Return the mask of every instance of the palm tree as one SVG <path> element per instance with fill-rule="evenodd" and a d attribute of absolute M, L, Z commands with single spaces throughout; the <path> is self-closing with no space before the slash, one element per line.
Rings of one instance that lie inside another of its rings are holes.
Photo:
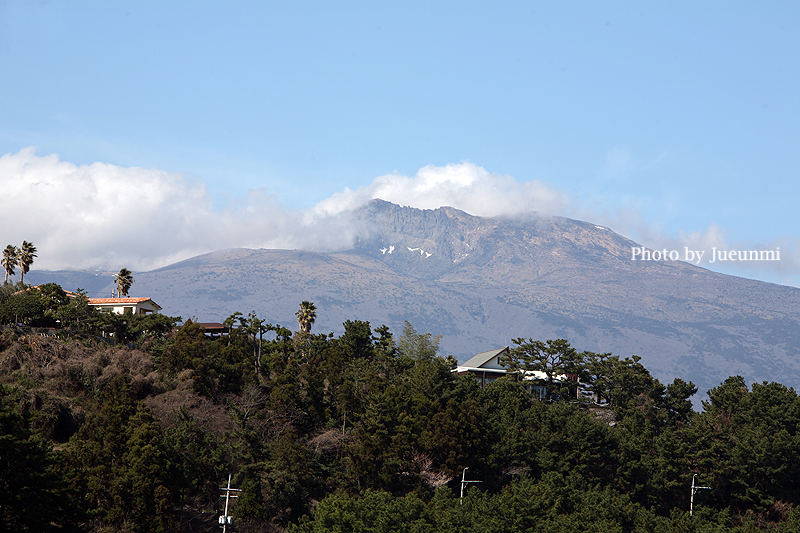
<path fill-rule="evenodd" d="M 301 304 L 300 309 L 296 314 L 301 333 L 309 333 L 312 325 L 315 321 L 316 315 L 316 308 L 313 302 L 303 301 Z"/>
<path fill-rule="evenodd" d="M 119 273 L 114 276 L 114 279 L 117 285 L 118 297 L 127 297 L 129 292 L 130 288 L 134 281 L 132 272 L 126 268 L 122 268 Z"/>
<path fill-rule="evenodd" d="M 4 283 L 7 284 L 9 276 L 16 274 L 14 269 L 17 265 L 19 250 L 14 246 L 9 244 L 3 251 L 3 257 L 1 263 L 5 270 L 5 279 Z"/>
<path fill-rule="evenodd" d="M 37 249 L 33 244 L 27 241 L 23 241 L 22 245 L 18 252 L 17 259 L 21 270 L 20 275 L 20 283 L 23 283 L 24 274 L 28 273 L 30 269 L 30 265 L 34 262 L 34 258 L 37 257 Z"/>

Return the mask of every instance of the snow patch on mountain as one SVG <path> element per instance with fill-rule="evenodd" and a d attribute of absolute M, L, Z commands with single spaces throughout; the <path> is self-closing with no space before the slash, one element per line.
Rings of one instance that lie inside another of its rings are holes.
<path fill-rule="evenodd" d="M 423 256 L 426 258 L 430 257 L 433 253 L 425 252 L 423 249 L 419 248 L 415 248 L 407 247 L 408 251 L 414 252 L 419 251 L 421 256 Z"/>

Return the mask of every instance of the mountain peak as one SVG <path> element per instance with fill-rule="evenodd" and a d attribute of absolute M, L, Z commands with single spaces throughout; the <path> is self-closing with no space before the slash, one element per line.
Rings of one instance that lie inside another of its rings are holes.
<path fill-rule="evenodd" d="M 293 325 L 298 304 L 305 299 L 317 304 L 317 331 L 341 331 L 344 320 L 367 320 L 374 325 L 385 324 L 398 333 L 407 320 L 419 330 L 443 335 L 441 348 L 463 360 L 490 347 L 509 345 L 514 338 L 568 339 L 577 349 L 626 356 L 637 354 L 659 379 L 670 381 L 675 377 L 693 381 L 703 390 L 717 385 L 730 375 L 741 375 L 749 381 L 775 380 L 796 388 L 800 387 L 800 290 L 721 274 L 679 261 L 633 261 L 630 253 L 637 243 L 590 222 L 538 215 L 478 217 L 448 206 L 430 210 L 405 207 L 376 199 L 352 214 L 364 231 L 351 250 L 327 254 L 298 250 L 229 250 L 188 260 L 151 272 L 137 273 L 137 294 L 151 296 L 168 314 L 219 322 L 234 312 L 252 311 L 273 324 Z M 31 272 L 31 282 L 39 284 L 38 273 Z M 54 276 L 42 282 L 61 280 Z"/>
<path fill-rule="evenodd" d="M 370 231 L 355 242 L 353 250 L 380 260 L 405 275 L 427 279 L 443 279 L 468 269 L 491 267 L 513 277 L 536 278 L 543 272 L 573 267 L 577 264 L 611 259 L 628 263 L 631 248 L 638 245 L 606 228 L 594 224 L 558 217 L 543 216 L 533 213 L 516 216 L 478 217 L 448 206 L 432 209 L 420 209 L 401 206 L 380 200 L 373 200 L 356 215 L 369 226 Z"/>

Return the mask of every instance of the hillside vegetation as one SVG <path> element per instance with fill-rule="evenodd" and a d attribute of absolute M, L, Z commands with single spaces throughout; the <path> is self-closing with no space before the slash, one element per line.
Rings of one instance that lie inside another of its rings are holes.
<path fill-rule="evenodd" d="M 232 506 L 234 531 L 345 532 L 659 532 L 800 531 L 800 400 L 794 390 L 775 383 L 747 384 L 736 376 L 712 389 L 701 413 L 690 410 L 694 385 L 678 380 L 664 387 L 637 360 L 574 351 L 563 339 L 547 343 L 519 339 L 509 362 L 523 369 L 537 366 L 536 347 L 569 353 L 568 364 L 607 402 L 599 406 L 551 383 L 547 401 L 538 401 L 524 383 L 508 376 L 480 389 L 475 379 L 451 374 L 452 359 L 438 355 L 438 338 L 407 325 L 401 335 L 361 320 L 347 320 L 341 336 L 297 332 L 261 321 L 254 313 L 229 317 L 230 334 L 212 340 L 199 325 L 188 320 L 179 330 L 163 326 L 177 319 L 100 315 L 74 301 L 60 302 L 30 320 L 45 321 L 61 315 L 64 327 L 42 336 L 25 326 L 4 329 L 0 340 L 0 531 L 218 531 L 217 517 L 224 504 L 219 490 L 233 473 L 233 486 L 244 491 Z M 694 516 L 689 515 L 692 474 L 704 488 L 694 495 Z M 123 341 L 115 346 L 103 341 L 102 332 Z M 472 482 L 460 499 L 461 475 Z"/>

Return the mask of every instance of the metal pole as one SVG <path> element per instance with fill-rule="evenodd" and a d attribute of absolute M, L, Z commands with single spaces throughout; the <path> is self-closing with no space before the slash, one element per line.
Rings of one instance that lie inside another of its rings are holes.
<path fill-rule="evenodd" d="M 697 486 L 695 483 L 695 479 L 698 474 L 694 474 L 692 480 L 691 490 L 690 497 L 690 516 L 693 516 L 693 501 L 695 493 L 700 489 L 704 489 L 711 490 L 711 487 L 705 486 Z"/>
<path fill-rule="evenodd" d="M 224 515 L 220 517 L 220 522 L 222 525 L 223 533 L 226 533 L 228 524 L 232 524 L 232 521 L 228 514 L 229 508 L 229 502 L 231 497 L 238 498 L 238 493 L 243 492 L 242 489 L 232 489 L 230 485 L 231 485 L 231 480 L 232 474 L 229 473 L 229 477 L 228 481 L 227 488 L 222 488 L 219 490 L 225 490 L 226 494 L 225 493 L 226 501 Z M 231 496 L 231 492 L 235 492 L 233 496 Z"/>
<path fill-rule="evenodd" d="M 463 498 L 464 494 L 464 491 L 466 483 L 465 478 L 465 474 L 468 467 L 465 467 L 462 472 L 462 477 L 460 495 L 460 506 L 462 503 Z"/>
<path fill-rule="evenodd" d="M 223 533 L 226 533 L 226 530 L 228 513 L 230 494 L 230 490 L 231 478 L 232 474 L 230 472 L 227 486 L 226 495 L 226 502 L 224 515 L 226 519 L 226 521 L 223 525 Z"/>
<path fill-rule="evenodd" d="M 482 481 L 476 480 L 466 480 L 465 478 L 466 470 L 468 470 L 468 467 L 465 467 L 462 472 L 461 490 L 459 504 L 462 505 L 463 501 L 464 492 L 465 486 L 469 483 L 479 483 Z"/>

